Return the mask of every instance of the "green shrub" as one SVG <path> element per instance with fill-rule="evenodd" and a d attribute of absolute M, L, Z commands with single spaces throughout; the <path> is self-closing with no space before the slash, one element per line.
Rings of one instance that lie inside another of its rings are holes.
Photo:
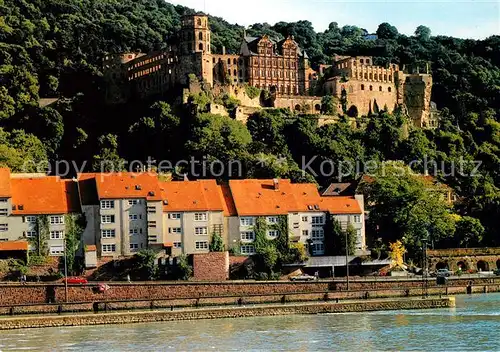
<path fill-rule="evenodd" d="M 259 96 L 261 91 L 260 89 L 253 86 L 251 86 L 247 84 L 246 86 L 245 84 L 245 91 L 248 97 L 252 99 L 253 99 Z"/>

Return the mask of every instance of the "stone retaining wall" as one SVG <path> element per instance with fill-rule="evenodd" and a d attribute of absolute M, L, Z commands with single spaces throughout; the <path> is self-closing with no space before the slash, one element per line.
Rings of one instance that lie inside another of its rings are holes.
<path fill-rule="evenodd" d="M 328 281 L 308 282 L 292 282 L 288 281 L 276 282 L 240 282 L 222 281 L 224 282 L 192 283 L 109 283 L 110 289 L 102 294 L 96 290 L 96 284 L 82 285 L 69 285 L 68 298 L 70 302 L 122 301 L 127 300 L 150 300 L 196 298 L 228 296 L 237 296 L 289 294 L 331 293 L 347 291 L 345 282 Z M 25 285 L 14 284 L 0 286 L 0 307 L 5 306 L 28 304 L 60 303 L 65 302 L 65 290 L 64 285 L 29 284 Z M 350 291 L 371 291 L 390 290 L 403 291 L 407 289 L 421 291 L 423 281 L 419 280 L 408 281 L 404 280 L 379 280 L 377 281 L 362 281 L 350 282 Z M 448 286 L 457 288 L 464 292 L 470 280 L 473 287 L 478 287 L 482 290 L 486 286 L 490 287 L 489 292 L 496 291 L 500 283 L 500 278 L 477 278 L 473 279 L 457 279 L 449 280 Z M 435 286 L 435 281 L 433 280 L 428 282 L 431 287 Z"/>
<path fill-rule="evenodd" d="M 7 330 L 13 329 L 69 326 L 134 323 L 202 319 L 230 318 L 243 317 L 302 314 L 309 314 L 355 312 L 387 310 L 442 308 L 455 307 L 454 297 L 449 298 L 382 300 L 373 300 L 338 303 L 325 303 L 294 305 L 274 305 L 254 307 L 196 309 L 173 311 L 136 312 L 70 315 L 35 317 L 25 317 L 2 319 L 0 329 Z"/>

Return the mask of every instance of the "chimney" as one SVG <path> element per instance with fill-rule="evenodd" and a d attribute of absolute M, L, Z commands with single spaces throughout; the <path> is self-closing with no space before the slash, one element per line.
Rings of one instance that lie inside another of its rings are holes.
<path fill-rule="evenodd" d="M 226 55 L 226 49 L 224 45 L 222 48 L 222 55 Z"/>
<path fill-rule="evenodd" d="M 279 179 L 275 178 L 274 177 L 273 182 L 274 190 L 279 190 Z"/>

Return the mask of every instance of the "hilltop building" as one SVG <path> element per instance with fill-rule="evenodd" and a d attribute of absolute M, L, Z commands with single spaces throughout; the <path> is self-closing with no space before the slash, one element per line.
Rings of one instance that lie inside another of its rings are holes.
<path fill-rule="evenodd" d="M 347 107 L 356 106 L 359 115 L 366 115 L 387 108 L 390 113 L 398 106 L 402 106 L 416 127 L 435 127 L 437 117 L 431 113 L 431 99 L 432 77 L 428 72 L 409 74 L 400 69 L 398 65 L 392 64 L 387 67 L 373 65 L 373 58 L 368 56 L 351 57 L 345 56 L 335 56 L 333 64 L 334 76 L 325 81 L 325 92 L 335 96 L 340 99 L 343 95 L 347 100 Z M 322 66 L 324 73 L 326 67 Z"/>
<path fill-rule="evenodd" d="M 212 53 L 211 34 L 208 16 L 202 13 L 197 14 L 183 16 L 180 31 L 170 40 L 166 49 L 149 53 L 127 53 L 115 55 L 107 55 L 104 59 L 105 100 L 109 103 L 120 103 L 135 99 L 142 99 L 152 96 L 162 95 L 176 88 L 189 87 L 196 82 L 200 82 L 209 87 L 245 84 L 269 91 L 274 98 L 274 106 L 314 114 L 320 114 L 322 110 L 321 97 L 308 97 L 309 93 L 316 88 L 319 75 L 324 75 L 331 65 L 319 65 L 319 73 L 311 68 L 307 54 L 291 36 L 277 42 L 266 35 L 255 37 L 243 35 L 239 52 L 234 54 L 226 54 L 224 47 L 221 53 Z M 324 93 L 336 96 L 339 100 L 346 99 L 347 107 L 356 106 L 359 115 L 366 115 L 386 107 L 390 113 L 397 107 L 402 107 L 417 127 L 436 127 L 438 115 L 437 109 L 431 109 L 432 76 L 428 73 L 406 73 L 395 64 L 384 67 L 374 65 L 372 57 L 365 56 L 361 57 L 335 56 L 333 60 L 333 76 L 327 79 L 323 87 Z"/>
<path fill-rule="evenodd" d="M 106 86 L 106 101 L 111 102 L 125 102 L 132 96 L 140 98 L 163 93 L 177 86 L 188 86 L 191 75 L 211 86 L 218 83 L 246 83 L 262 89 L 274 89 L 278 95 L 307 95 L 314 72 L 310 67 L 307 54 L 299 46 L 291 36 L 277 43 L 267 36 L 242 38 L 241 51 L 237 54 L 226 54 L 224 49 L 220 55 L 211 52 L 211 34 L 207 15 L 200 13 L 196 14 L 183 16 L 181 29 L 177 35 L 177 40 L 164 50 L 150 53 L 128 53 L 106 56 L 103 63 Z"/>

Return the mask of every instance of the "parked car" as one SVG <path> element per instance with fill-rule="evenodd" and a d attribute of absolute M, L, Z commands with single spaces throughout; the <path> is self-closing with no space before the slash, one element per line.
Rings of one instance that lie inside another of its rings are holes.
<path fill-rule="evenodd" d="M 438 269 L 436 273 L 436 276 L 439 277 L 448 277 L 454 274 L 453 273 L 453 272 L 445 268 L 443 269 Z"/>
<path fill-rule="evenodd" d="M 301 274 L 303 275 L 294 276 L 289 279 L 292 281 L 312 281 L 317 279 L 315 278 L 317 277 L 306 274 Z"/>
<path fill-rule="evenodd" d="M 73 284 L 87 284 L 88 282 L 89 281 L 85 278 L 79 277 L 68 277 L 68 278 L 63 280 L 64 283 Z"/>

